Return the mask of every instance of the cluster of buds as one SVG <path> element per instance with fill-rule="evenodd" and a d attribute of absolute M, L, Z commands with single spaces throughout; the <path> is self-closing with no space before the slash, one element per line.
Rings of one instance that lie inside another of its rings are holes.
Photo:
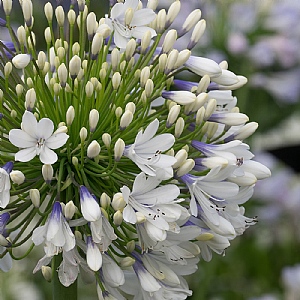
<path fill-rule="evenodd" d="M 61 6 L 54 8 L 49 2 L 45 6 L 45 15 L 49 25 L 45 30 L 46 51 L 37 51 L 35 45 L 35 28 L 31 0 L 23 0 L 21 4 L 25 22 L 12 37 L 14 44 L 13 59 L 6 55 L 4 44 L 0 63 L 3 73 L 1 80 L 0 158 L 1 162 L 0 207 L 1 261 L 8 256 L 19 259 L 15 250 L 29 240 L 33 243 L 26 255 L 37 245 L 43 244 L 45 254 L 37 263 L 34 272 L 41 270 L 49 280 L 48 265 L 53 261 L 57 262 L 58 278 L 65 287 L 71 285 L 82 270 L 96 280 L 99 299 L 124 299 L 129 295 L 145 299 L 185 299 L 192 294 L 183 276 L 196 272 L 200 256 L 209 261 L 213 252 L 222 254 L 236 236 L 241 235 L 245 229 L 256 222 L 255 218 L 246 217 L 242 206 L 252 195 L 255 182 L 270 175 L 269 170 L 262 164 L 252 161 L 253 155 L 243 141 L 257 129 L 257 123 L 248 123 L 248 117 L 240 112 L 232 92 L 246 83 L 246 78 L 230 72 L 226 62 L 217 63 L 209 59 L 191 55 L 191 51 L 200 39 L 205 27 L 200 10 L 192 11 L 179 31 L 172 29 L 172 23 L 180 12 L 181 1 L 174 1 L 167 11 L 163 9 L 156 13 L 157 1 L 149 0 L 145 8 L 139 0 L 118 1 L 112 5 L 109 15 L 99 19 L 84 1 L 73 2 L 67 11 Z M 174 48 L 175 42 L 191 30 L 192 34 L 188 45 L 181 51 Z M 188 71 L 194 75 L 194 82 L 177 79 L 177 74 Z M 13 32 L 9 24 L 9 0 L 2 0 L 8 28 Z M 10 241 L 7 236 L 18 228 L 18 231 Z M 53 23 L 58 25 L 58 36 L 54 34 Z"/>

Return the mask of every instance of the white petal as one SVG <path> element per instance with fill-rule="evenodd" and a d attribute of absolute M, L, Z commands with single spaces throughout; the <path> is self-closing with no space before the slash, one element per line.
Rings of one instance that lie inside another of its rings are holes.
<path fill-rule="evenodd" d="M 114 19 L 115 19 L 120 15 L 125 13 L 124 4 L 122 3 L 118 3 L 114 5 L 111 10 L 111 18 Z"/>
<path fill-rule="evenodd" d="M 65 237 L 65 243 L 63 247 L 63 248 L 65 251 L 69 251 L 73 249 L 75 246 L 75 237 L 70 228 L 67 222 L 64 219 L 62 226 L 62 230 Z"/>
<path fill-rule="evenodd" d="M 34 147 L 29 148 L 23 149 L 19 151 L 15 154 L 15 160 L 18 161 L 25 162 L 29 161 L 35 157 L 37 153 L 36 152 L 36 148 Z"/>
<path fill-rule="evenodd" d="M 22 130 L 23 130 L 33 137 L 37 138 L 37 121 L 35 117 L 31 112 L 27 111 L 26 110 L 22 117 Z"/>
<path fill-rule="evenodd" d="M 156 119 L 150 123 L 146 128 L 142 134 L 138 134 L 135 141 L 136 144 L 141 144 L 149 140 L 155 135 L 157 131 L 159 126 L 159 122 L 158 119 Z M 141 133 L 141 132 L 142 131 L 138 132 Z"/>
<path fill-rule="evenodd" d="M 40 138 L 44 138 L 46 140 L 52 135 L 54 128 L 53 122 L 49 119 L 48 118 L 44 118 L 40 120 L 37 125 L 37 134 Z"/>
<path fill-rule="evenodd" d="M 20 129 L 11 129 L 9 133 L 9 139 L 11 143 L 17 147 L 23 148 L 34 147 L 35 147 L 36 143 L 37 143 L 37 139 L 33 137 L 24 131 Z"/>
<path fill-rule="evenodd" d="M 40 153 L 39 157 L 42 163 L 47 164 L 54 164 L 57 160 L 58 159 L 57 155 L 54 151 L 50 149 L 46 146 L 44 146 L 44 147 Z"/>
<path fill-rule="evenodd" d="M 161 151 L 165 151 L 169 149 L 174 145 L 175 139 L 173 135 L 171 134 L 165 133 L 167 134 L 162 134 L 155 137 L 141 144 L 135 146 L 135 151 L 137 152 L 154 153 L 158 150 Z"/>
<path fill-rule="evenodd" d="M 103 275 L 106 281 L 110 283 L 108 284 L 112 287 L 116 287 L 124 284 L 125 280 L 124 274 L 120 267 L 119 267 L 109 256 L 105 255 L 103 257 L 103 263 L 102 267 Z"/>
<path fill-rule="evenodd" d="M 102 264 L 102 256 L 100 251 L 98 247 L 93 243 L 87 246 L 87 253 L 86 255 L 87 259 L 87 263 L 88 265 L 92 270 L 96 272 L 97 271 L 101 268 Z"/>
<path fill-rule="evenodd" d="M 156 35 L 156 31 L 153 29 L 149 27 L 145 26 L 138 26 L 140 27 L 133 28 L 131 31 L 132 36 L 138 39 L 142 39 L 143 35 L 147 32 L 150 31 L 151 35 L 151 37 L 157 36 Z"/>
<path fill-rule="evenodd" d="M 1 208 L 5 208 L 8 204 L 10 199 L 10 189 L 4 189 L 0 194 L 0 206 Z"/>
<path fill-rule="evenodd" d="M 133 8 L 135 10 L 137 8 L 138 4 L 139 1 L 137 0 L 126 0 L 124 4 L 123 3 L 123 8 L 124 12 L 125 12 L 127 8 Z"/>
<path fill-rule="evenodd" d="M 35 245 L 39 245 L 44 241 L 46 233 L 47 228 L 44 224 L 43 226 L 38 227 L 33 231 L 32 236 L 32 240 Z"/>
<path fill-rule="evenodd" d="M 145 222 L 145 228 L 150 238 L 155 241 L 164 241 L 166 239 L 167 235 L 166 231 L 157 227 L 149 222 Z"/>
<path fill-rule="evenodd" d="M 9 253 L 6 253 L 3 258 L 0 259 L 0 269 L 4 272 L 8 272 L 12 267 L 12 259 Z M 2 248 L 0 245 L 0 254 L 2 253 L 1 248 Z"/>
<path fill-rule="evenodd" d="M 147 8 L 143 9 L 142 9 L 135 11 L 134 15 L 130 24 L 132 26 L 137 26 L 139 27 L 150 23 L 154 20 L 156 16 L 155 12 L 151 9 Z M 129 0 L 125 1 L 127 2 Z"/>
<path fill-rule="evenodd" d="M 132 223 L 130 224 L 135 224 L 137 222 L 137 218 L 135 212 L 131 206 L 129 205 L 128 205 L 124 208 L 123 213 L 123 219 L 127 222 Z"/>
<path fill-rule="evenodd" d="M 61 147 L 65 144 L 69 137 L 70 136 L 65 133 L 58 133 L 53 135 L 47 139 L 45 143 L 47 147 L 49 147 L 51 149 L 57 149 Z"/>
<path fill-rule="evenodd" d="M 121 49 L 125 49 L 128 41 L 128 38 L 125 37 L 120 33 L 116 30 L 114 33 L 114 39 L 115 45 Z"/>

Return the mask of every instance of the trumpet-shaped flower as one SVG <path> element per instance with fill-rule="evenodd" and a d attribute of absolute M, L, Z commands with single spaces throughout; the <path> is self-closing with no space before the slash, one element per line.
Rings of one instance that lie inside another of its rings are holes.
<path fill-rule="evenodd" d="M 142 39 L 143 35 L 148 31 L 150 31 L 152 37 L 156 36 L 155 30 L 145 25 L 150 23 L 154 20 L 156 15 L 153 10 L 148 8 L 138 9 L 139 0 L 126 0 L 125 3 L 118 3 L 114 5 L 111 11 L 111 18 L 106 18 L 106 22 L 109 27 L 114 31 L 114 42 L 118 48 L 125 49 L 128 41 L 132 37 L 139 39 Z"/>
<path fill-rule="evenodd" d="M 159 121 L 156 119 L 150 123 L 144 131 L 139 131 L 135 139 L 134 144 L 126 146 L 123 154 L 129 158 L 144 172 L 148 175 L 152 176 L 156 176 L 159 169 L 163 169 L 166 173 L 162 177 L 172 177 L 173 173 L 172 165 L 177 161 L 174 157 L 167 155 L 161 154 L 161 152 L 165 151 L 172 147 L 174 143 L 175 139 L 173 135 L 168 133 L 164 134 L 158 135 L 154 137 L 159 127 Z"/>
<path fill-rule="evenodd" d="M 51 120 L 47 118 L 43 118 L 38 122 L 33 114 L 29 111 L 25 111 L 22 118 L 22 129 L 12 129 L 9 133 L 9 139 L 12 144 L 20 148 L 25 148 L 15 153 L 15 160 L 17 161 L 26 162 L 32 160 L 37 154 L 43 164 L 54 164 L 58 158 L 56 153 L 51 149 L 57 149 L 63 146 L 66 142 L 69 136 L 65 132 L 53 133 L 54 128 L 54 124 Z"/>
<path fill-rule="evenodd" d="M 92 222 L 93 222 L 99 219 L 101 215 L 101 211 L 99 206 L 94 197 L 93 197 L 85 186 L 81 186 L 80 189 L 80 197 L 81 209 L 83 216 L 87 221 Z"/>
<path fill-rule="evenodd" d="M 158 187 L 160 181 L 155 177 L 147 177 L 144 173 L 140 173 L 136 178 L 134 182 L 132 192 L 130 190 L 127 186 L 123 186 L 121 189 L 126 205 L 123 211 L 123 217 L 125 221 L 134 224 L 137 222 L 137 218 L 136 211 L 143 215 L 146 220 L 144 224 L 146 230 L 151 239 L 157 241 L 166 239 L 166 231 L 171 230 L 179 231 L 179 228 L 176 229 L 176 225 L 172 226 L 180 217 L 182 212 L 181 207 L 178 203 L 181 200 L 175 200 L 181 191 L 179 189 L 176 185 L 170 184 Z"/>
<path fill-rule="evenodd" d="M 9 202 L 10 196 L 10 190 L 11 186 L 9 173 L 10 173 L 13 167 L 13 163 L 11 162 L 9 162 L 4 165 L 4 166 L 0 168 L 0 206 L 1 208 L 5 208 Z"/>
<path fill-rule="evenodd" d="M 63 216 L 61 204 L 59 202 L 55 202 L 51 213 L 45 225 L 40 226 L 34 230 L 32 236 L 32 240 L 35 245 L 40 245 L 45 239 L 48 245 L 48 256 L 55 255 L 59 252 L 61 248 L 66 251 L 69 251 L 75 247 L 75 237 L 71 230 L 69 225 L 64 216 Z"/>

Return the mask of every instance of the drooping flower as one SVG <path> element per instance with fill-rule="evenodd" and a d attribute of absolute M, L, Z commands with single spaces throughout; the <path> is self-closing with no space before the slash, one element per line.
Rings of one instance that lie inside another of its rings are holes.
<path fill-rule="evenodd" d="M 172 177 L 173 173 L 172 165 L 176 162 L 175 158 L 169 155 L 161 154 L 161 152 L 165 151 L 171 148 L 174 143 L 175 139 L 173 135 L 168 133 L 163 134 L 155 136 L 156 133 L 159 127 L 159 121 L 156 119 L 148 125 L 144 131 L 139 131 L 135 139 L 134 144 L 126 146 L 123 154 L 132 160 L 142 171 L 151 176 L 156 176 L 158 170 L 162 169 L 165 172 L 162 176 L 166 179 Z"/>
<path fill-rule="evenodd" d="M 65 132 L 53 133 L 54 128 L 54 124 L 51 120 L 47 118 L 43 118 L 38 122 L 33 114 L 26 110 L 22 118 L 22 129 L 12 129 L 9 133 L 9 140 L 14 146 L 25 149 L 18 151 L 15 155 L 15 160 L 17 161 L 26 162 L 32 160 L 37 154 L 43 164 L 53 164 L 57 161 L 58 157 L 56 153 L 51 149 L 57 149 L 63 146 L 66 142 L 69 136 Z"/>
<path fill-rule="evenodd" d="M 62 213 L 61 203 L 55 202 L 53 206 L 52 211 L 48 219 L 45 224 L 39 227 L 34 230 L 32 236 L 32 240 L 35 245 L 40 245 L 45 239 L 48 244 L 48 256 L 55 255 L 59 253 L 60 249 L 67 251 L 69 251 L 75 247 L 75 237 L 71 230 L 69 225 Z"/>
<path fill-rule="evenodd" d="M 152 9 L 146 8 L 138 9 L 139 0 L 126 0 L 125 3 L 118 3 L 113 6 L 111 12 L 110 18 L 106 17 L 106 22 L 111 28 L 114 32 L 114 42 L 118 48 L 125 49 L 128 41 L 132 37 L 139 39 L 141 39 L 146 32 L 150 31 L 152 37 L 156 36 L 155 30 L 150 27 L 146 26 L 154 20 L 156 15 Z"/>

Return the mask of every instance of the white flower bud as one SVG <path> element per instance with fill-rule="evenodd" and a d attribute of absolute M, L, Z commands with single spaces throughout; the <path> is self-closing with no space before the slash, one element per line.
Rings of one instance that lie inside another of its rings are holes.
<path fill-rule="evenodd" d="M 92 96 L 94 91 L 94 87 L 93 85 L 89 80 L 86 84 L 85 89 L 86 95 L 88 98 Z"/>
<path fill-rule="evenodd" d="M 165 30 L 166 22 L 166 13 L 165 9 L 161 9 L 158 13 L 157 15 L 156 22 L 156 29 L 157 33 L 161 33 Z"/>
<path fill-rule="evenodd" d="M 64 210 L 64 214 L 67 220 L 68 218 L 68 220 L 72 219 L 76 211 L 76 207 L 73 202 L 72 200 L 70 201 L 65 205 Z"/>
<path fill-rule="evenodd" d="M 111 204 L 111 199 L 105 192 L 101 194 L 100 199 L 100 204 L 101 208 L 105 208 L 104 209 L 108 208 Z"/>
<path fill-rule="evenodd" d="M 234 133 L 234 139 L 239 140 L 243 140 L 247 138 L 253 134 L 256 130 L 258 127 L 258 123 L 254 122 L 251 122 L 246 124 Z"/>
<path fill-rule="evenodd" d="M 100 33 L 96 33 L 93 38 L 92 42 L 91 51 L 91 57 L 93 60 L 97 59 L 99 53 L 103 44 L 103 37 Z"/>
<path fill-rule="evenodd" d="M 187 160 L 188 154 L 186 150 L 184 149 L 179 150 L 176 154 L 175 157 L 177 160 L 177 162 L 172 166 L 174 169 L 178 168 Z"/>
<path fill-rule="evenodd" d="M 78 164 L 78 158 L 74 156 L 72 158 L 72 164 L 75 166 L 79 165 Z"/>
<path fill-rule="evenodd" d="M 52 40 L 51 31 L 50 27 L 46 27 L 45 32 L 44 30 L 44 35 L 46 43 L 49 44 L 50 44 Z"/>
<path fill-rule="evenodd" d="M 181 5 L 180 1 L 176 0 L 170 6 L 167 13 L 166 22 L 166 27 L 169 27 L 173 22 L 177 16 L 180 10 L 181 6 Z"/>
<path fill-rule="evenodd" d="M 137 211 L 135 214 L 136 214 L 137 222 L 135 223 L 139 224 L 143 223 L 147 220 L 144 214 L 140 212 Z"/>
<path fill-rule="evenodd" d="M 210 99 L 207 104 L 204 116 L 204 119 L 207 120 L 216 109 L 217 102 L 216 99 Z"/>
<path fill-rule="evenodd" d="M 85 7 L 85 0 L 77 0 L 78 4 L 79 11 L 82 12 L 84 11 Z"/>
<path fill-rule="evenodd" d="M 206 122 L 207 126 L 207 128 L 206 133 L 205 133 L 208 139 L 212 139 L 214 136 L 218 128 L 218 124 L 214 122 Z"/>
<path fill-rule="evenodd" d="M 149 30 L 145 32 L 141 40 L 141 53 L 144 54 L 145 54 L 147 50 L 150 45 L 151 41 L 151 35 L 152 37 L 150 30 Z"/>
<path fill-rule="evenodd" d="M 174 70 L 175 69 L 182 67 L 186 62 L 189 58 L 191 54 L 191 51 L 190 51 L 186 49 L 183 50 L 178 53 L 178 55 L 177 60 L 174 66 Z"/>
<path fill-rule="evenodd" d="M 136 47 L 136 43 L 135 39 L 130 39 L 126 45 L 125 53 L 125 57 L 126 61 L 129 61 L 132 57 L 135 51 Z"/>
<path fill-rule="evenodd" d="M 198 42 L 202 36 L 206 28 L 206 21 L 202 19 L 203 20 L 198 21 L 198 22 L 195 26 L 192 32 L 192 33 L 189 44 L 188 43 L 187 49 L 191 50 Z"/>
<path fill-rule="evenodd" d="M 176 61 L 177 63 L 179 53 L 177 49 L 174 49 L 168 54 L 167 59 L 167 60 L 165 68 L 165 74 L 168 74 L 175 69 Z"/>
<path fill-rule="evenodd" d="M 24 90 L 24 88 L 21 84 L 17 84 L 16 87 L 16 92 L 18 97 L 20 97 L 22 94 Z"/>
<path fill-rule="evenodd" d="M 173 125 L 177 118 L 180 112 L 181 106 L 176 104 L 172 106 L 168 114 L 166 125 L 167 128 L 169 128 Z"/>
<path fill-rule="evenodd" d="M 12 64 L 11 62 L 7 62 L 4 67 L 4 76 L 7 77 L 9 76 L 12 70 Z"/>
<path fill-rule="evenodd" d="M 93 140 L 89 145 L 87 149 L 87 156 L 91 159 L 92 159 L 98 156 L 101 150 L 101 148 L 99 144 L 96 140 Z"/>
<path fill-rule="evenodd" d="M 121 157 L 123 154 L 125 148 L 125 144 L 123 140 L 120 137 L 115 144 L 114 149 L 114 157 L 116 161 L 119 161 Z"/>
<path fill-rule="evenodd" d="M 29 63 L 31 59 L 31 56 L 28 54 L 17 54 L 17 55 L 13 57 L 12 62 L 14 66 L 18 69 L 24 69 Z"/>
<path fill-rule="evenodd" d="M 118 211 L 115 212 L 113 216 L 113 221 L 116 226 L 117 226 L 121 225 L 123 221 L 123 217 L 122 212 L 118 210 Z"/>
<path fill-rule="evenodd" d="M 207 92 L 206 91 L 210 83 L 210 79 L 209 75 L 204 75 L 201 79 L 198 85 L 197 90 L 197 94 L 199 94 L 203 92 Z"/>
<path fill-rule="evenodd" d="M 121 116 L 123 111 L 121 107 L 117 107 L 115 111 L 115 114 L 117 118 L 121 118 L 119 117 Z"/>
<path fill-rule="evenodd" d="M 145 86 L 145 94 L 147 98 L 150 98 L 153 92 L 154 88 L 154 84 L 152 80 L 153 79 L 148 78 L 150 79 L 147 79 Z"/>
<path fill-rule="evenodd" d="M 195 161 L 192 159 L 187 159 L 179 168 L 176 173 L 177 173 L 177 176 L 180 177 L 188 173 L 193 169 L 195 165 Z"/>
<path fill-rule="evenodd" d="M 66 113 L 66 122 L 67 126 L 70 126 L 72 123 L 75 117 L 75 110 L 73 106 L 72 105 L 70 106 L 69 107 Z"/>
<path fill-rule="evenodd" d="M 121 76 L 119 72 L 117 72 L 113 74 L 112 81 L 112 85 L 114 90 L 118 89 L 120 85 L 121 81 Z"/>
<path fill-rule="evenodd" d="M 197 111 L 196 116 L 196 125 L 200 125 L 203 122 L 205 113 L 205 109 L 206 108 L 202 107 Z"/>
<path fill-rule="evenodd" d="M 99 113 L 96 109 L 92 109 L 89 114 L 89 120 L 90 132 L 94 132 L 98 123 L 99 119 Z"/>
<path fill-rule="evenodd" d="M 84 127 L 82 127 L 79 134 L 81 142 L 84 142 L 86 140 L 87 136 L 88 133 L 86 128 Z"/>
<path fill-rule="evenodd" d="M 74 10 L 72 9 L 71 8 L 68 12 L 67 16 L 69 24 L 71 25 L 69 26 L 73 26 L 75 24 L 76 20 L 76 14 Z"/>
<path fill-rule="evenodd" d="M 175 126 L 175 130 L 174 134 L 175 138 L 179 138 L 182 133 L 184 129 L 185 123 L 184 119 L 181 117 L 177 119 Z"/>
<path fill-rule="evenodd" d="M 95 33 L 98 28 L 98 24 L 96 20 L 96 16 L 94 12 L 91 12 L 87 15 L 86 24 L 88 36 L 88 39 L 91 40 L 92 40 Z"/>
<path fill-rule="evenodd" d="M 49 2 L 47 2 L 44 7 L 44 12 L 46 17 L 49 23 L 50 21 L 51 23 L 53 16 L 53 8 L 51 3 Z"/>
<path fill-rule="evenodd" d="M 41 51 L 39 51 L 38 55 L 37 64 L 40 70 L 43 70 L 45 65 L 45 63 L 47 59 L 45 52 Z"/>
<path fill-rule="evenodd" d="M 196 9 L 190 13 L 186 19 L 183 25 L 182 26 L 180 36 L 184 35 L 187 32 L 199 21 L 201 17 L 201 13 L 200 9 Z"/>
<path fill-rule="evenodd" d="M 17 170 L 12 170 L 9 175 L 10 175 L 10 179 L 14 182 L 13 183 L 19 184 L 18 185 L 22 184 L 25 180 L 25 176 L 24 175 L 21 171 Z"/>
<path fill-rule="evenodd" d="M 96 32 L 100 34 L 103 38 L 104 39 L 108 37 L 109 35 L 110 37 L 111 32 L 111 28 L 106 24 L 103 24 L 99 25 L 99 26 Z"/>
<path fill-rule="evenodd" d="M 168 57 L 167 54 L 161 54 L 159 57 L 159 70 L 160 72 L 164 72 L 165 70 Z"/>
<path fill-rule="evenodd" d="M 36 100 L 36 93 L 34 89 L 35 88 L 33 88 L 29 89 L 26 93 L 25 98 L 25 108 L 30 111 L 32 111 L 34 107 Z"/>
<path fill-rule="evenodd" d="M 60 62 L 64 60 L 66 51 L 65 51 L 64 47 L 58 47 L 57 51 L 57 55 L 59 59 Z"/>
<path fill-rule="evenodd" d="M 116 71 L 120 62 L 120 51 L 116 48 L 114 48 L 111 53 L 111 63 L 113 71 Z"/>
<path fill-rule="evenodd" d="M 28 28 L 29 26 L 29 29 L 32 25 L 32 19 L 33 9 L 31 0 L 23 0 L 22 3 L 22 9 L 25 22 Z"/>
<path fill-rule="evenodd" d="M 127 127 L 128 127 L 130 123 L 131 123 L 133 119 L 133 115 L 131 111 L 129 110 L 125 110 L 125 111 L 120 120 L 120 129 L 123 130 Z"/>
<path fill-rule="evenodd" d="M 135 103 L 131 102 L 130 102 L 126 104 L 125 109 L 126 110 L 128 110 L 132 112 L 133 115 L 135 113 L 135 109 L 136 109 Z"/>
<path fill-rule="evenodd" d="M 47 184 L 48 182 L 48 185 L 51 181 L 53 177 L 53 173 L 54 173 L 52 165 L 48 164 L 44 164 L 42 167 L 42 173 L 43 177 Z"/>
<path fill-rule="evenodd" d="M 125 14 L 125 26 L 129 26 L 132 21 L 134 15 L 134 11 L 133 8 L 130 7 L 126 9 Z"/>
<path fill-rule="evenodd" d="M 130 253 L 134 251 L 135 249 L 135 242 L 136 241 L 132 240 L 128 242 L 127 241 L 126 248 L 129 253 Z"/>
<path fill-rule="evenodd" d="M 30 189 L 29 192 L 29 196 L 33 205 L 34 205 L 34 207 L 38 208 L 40 205 L 40 193 L 38 189 Z"/>
<path fill-rule="evenodd" d="M 77 76 L 81 68 L 81 60 L 79 56 L 78 55 L 74 55 L 71 59 L 69 63 L 69 69 L 71 78 L 74 80 Z"/>
<path fill-rule="evenodd" d="M 140 76 L 140 81 L 141 87 L 144 87 L 147 81 L 150 77 L 150 70 L 149 66 L 145 66 L 141 71 Z"/>
<path fill-rule="evenodd" d="M 21 45 L 25 46 L 26 40 L 26 32 L 24 26 L 19 26 L 17 30 L 17 37 L 20 44 Z"/>
<path fill-rule="evenodd" d="M 135 263 L 135 259 L 131 257 L 127 257 L 123 258 L 120 262 L 120 267 L 122 268 L 126 268 L 130 267 Z"/>
<path fill-rule="evenodd" d="M 12 6 L 12 0 L 2 0 L 3 8 L 6 16 L 9 16 L 11 12 Z"/>
<path fill-rule="evenodd" d="M 44 266 L 44 264 L 41 269 L 43 277 L 44 277 L 47 282 L 51 282 L 52 280 L 52 268 L 48 266 Z"/>
<path fill-rule="evenodd" d="M 62 63 L 58 68 L 57 72 L 60 83 L 60 85 L 64 88 L 66 86 L 66 82 L 68 77 L 68 71 L 64 63 Z"/>
<path fill-rule="evenodd" d="M 162 52 L 165 53 L 169 53 L 173 48 L 175 42 L 177 38 L 177 31 L 174 29 L 172 29 L 168 31 L 164 39 L 164 41 L 162 47 Z"/>
<path fill-rule="evenodd" d="M 159 3 L 159 0 L 148 0 L 147 4 L 147 8 L 154 10 L 156 10 L 157 7 Z"/>
<path fill-rule="evenodd" d="M 126 205 L 126 203 L 121 192 L 117 192 L 119 193 L 114 194 L 111 204 L 111 205 L 114 209 L 115 211 L 120 210 L 122 210 Z"/>
<path fill-rule="evenodd" d="M 110 134 L 106 133 L 105 132 L 102 136 L 102 140 L 104 144 L 107 148 L 110 148 L 111 142 L 111 138 Z"/>
<path fill-rule="evenodd" d="M 55 10 L 55 13 L 57 21 L 59 27 L 63 27 L 64 26 L 65 14 L 62 6 L 58 6 Z"/>

